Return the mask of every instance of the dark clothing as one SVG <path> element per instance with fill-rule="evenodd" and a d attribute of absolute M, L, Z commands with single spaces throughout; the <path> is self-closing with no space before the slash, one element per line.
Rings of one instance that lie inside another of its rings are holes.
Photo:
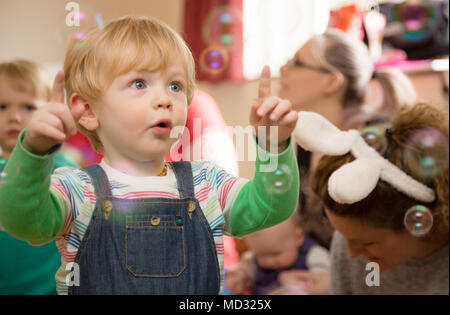
<path fill-rule="evenodd" d="M 95 188 L 97 200 L 93 215 L 75 258 L 80 275 L 79 286 L 71 286 L 68 294 L 179 294 L 183 295 L 202 294 L 218 294 L 220 289 L 220 271 L 212 232 L 195 195 L 191 164 L 187 162 L 171 162 L 176 175 L 180 199 L 158 198 L 124 199 L 112 197 L 109 180 L 101 167 L 94 165 L 87 168 Z"/>
<path fill-rule="evenodd" d="M 253 294 L 258 295 L 266 295 L 268 294 L 280 286 L 280 284 L 277 279 L 279 274 L 284 271 L 291 270 L 308 270 L 307 261 L 307 256 L 311 248 L 317 245 L 315 241 L 307 237 L 306 236 L 303 243 L 298 249 L 298 256 L 296 262 L 290 267 L 283 269 L 279 270 L 265 269 L 259 266 L 255 260 L 257 270 L 255 280 L 253 284 Z"/>

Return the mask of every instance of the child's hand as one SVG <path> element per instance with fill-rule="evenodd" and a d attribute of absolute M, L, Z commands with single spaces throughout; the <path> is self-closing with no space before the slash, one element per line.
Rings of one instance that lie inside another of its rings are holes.
<path fill-rule="evenodd" d="M 40 155 L 46 154 L 50 149 L 56 145 L 63 143 L 66 138 L 76 134 L 76 128 L 75 121 L 78 121 L 84 112 L 84 108 L 77 107 L 71 111 L 68 106 L 64 103 L 64 71 L 59 71 L 55 78 L 52 91 L 52 97 L 49 103 L 45 104 L 35 112 L 26 128 L 26 132 L 23 141 L 23 145 L 29 152 Z"/>
<path fill-rule="evenodd" d="M 317 294 L 321 295 L 328 294 L 329 290 L 330 274 L 329 272 L 314 272 L 306 270 L 290 270 L 279 273 L 278 280 L 282 285 L 288 285 L 302 282 L 306 284 L 306 289 L 308 293 L 313 294 Z"/>
<path fill-rule="evenodd" d="M 270 86 L 270 69 L 268 66 L 264 66 L 259 83 L 258 98 L 253 101 L 251 110 L 250 121 L 258 136 L 258 126 L 266 126 L 266 143 L 261 144 L 267 151 L 271 148 L 278 148 L 278 153 L 284 151 L 288 145 L 288 140 L 296 125 L 298 118 L 298 113 L 292 109 L 290 101 L 281 99 L 271 95 Z M 278 139 L 270 139 L 270 126 L 278 126 Z"/>
<path fill-rule="evenodd" d="M 247 271 L 242 267 L 234 266 L 227 271 L 225 279 L 225 285 L 227 289 L 231 292 L 236 295 L 240 295 L 251 294 L 251 287 L 250 278 Z"/>

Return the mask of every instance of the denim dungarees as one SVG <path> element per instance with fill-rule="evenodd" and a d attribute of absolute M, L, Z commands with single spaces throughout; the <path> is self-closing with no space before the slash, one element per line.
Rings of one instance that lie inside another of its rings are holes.
<path fill-rule="evenodd" d="M 197 199 L 195 199 L 192 170 L 190 162 L 172 162 L 172 167 L 176 176 L 180 199 L 162 198 L 123 199 L 113 197 L 108 179 L 103 169 L 97 165 L 88 166 L 85 170 L 93 180 L 97 201 L 93 214 L 74 261 L 79 266 L 79 286 L 69 286 L 69 294 L 199 294 L 218 294 L 220 287 L 220 272 L 213 235 Z"/>

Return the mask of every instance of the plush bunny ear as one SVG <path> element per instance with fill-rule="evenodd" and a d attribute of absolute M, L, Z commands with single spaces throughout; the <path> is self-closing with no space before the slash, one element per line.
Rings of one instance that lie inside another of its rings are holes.
<path fill-rule="evenodd" d="M 382 166 L 378 161 L 372 158 L 361 158 L 355 160 L 350 163 L 344 165 L 332 173 L 328 181 L 328 192 L 331 198 L 338 203 L 343 204 L 352 204 L 366 198 L 373 190 L 377 184 L 381 172 Z"/>
<path fill-rule="evenodd" d="M 303 112 L 299 112 L 299 117 L 293 136 L 297 144 L 298 144 L 306 150 L 320 153 L 328 155 L 342 155 L 349 152 L 356 137 L 358 137 L 358 132 L 344 132 L 340 130 L 319 114 L 311 112 Z"/>

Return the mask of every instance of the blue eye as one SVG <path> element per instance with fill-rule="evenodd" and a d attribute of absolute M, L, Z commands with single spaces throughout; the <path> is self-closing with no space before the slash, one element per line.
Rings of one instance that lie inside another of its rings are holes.
<path fill-rule="evenodd" d="M 174 82 L 169 85 L 169 88 L 175 92 L 179 92 L 182 91 L 182 84 L 181 84 L 177 82 Z"/>
<path fill-rule="evenodd" d="M 23 106 L 25 110 L 30 112 L 36 110 L 36 107 L 32 105 L 25 105 Z"/>
<path fill-rule="evenodd" d="M 145 89 L 147 86 L 143 80 L 137 80 L 133 81 L 130 87 L 140 90 L 141 89 Z"/>

